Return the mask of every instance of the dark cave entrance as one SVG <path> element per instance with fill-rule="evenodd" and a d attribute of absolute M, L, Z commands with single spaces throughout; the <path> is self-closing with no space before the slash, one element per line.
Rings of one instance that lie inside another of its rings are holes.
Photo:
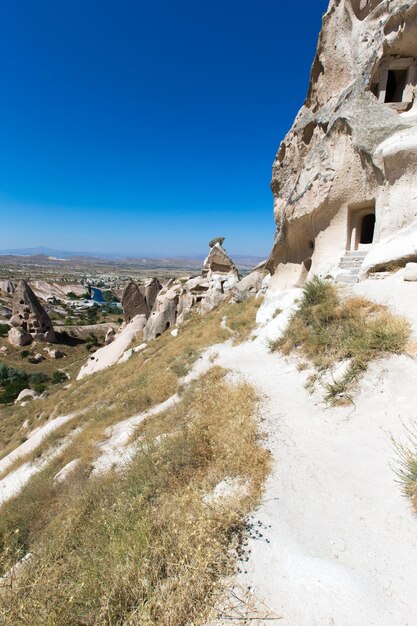
<path fill-rule="evenodd" d="M 397 70 L 388 70 L 388 74 L 386 91 L 385 100 L 386 103 L 399 103 L 403 101 L 404 90 L 407 84 L 408 69 L 399 69 Z"/>
<path fill-rule="evenodd" d="M 361 228 L 360 235 L 360 244 L 372 244 L 373 242 L 375 227 L 375 213 L 369 213 L 362 218 Z"/>

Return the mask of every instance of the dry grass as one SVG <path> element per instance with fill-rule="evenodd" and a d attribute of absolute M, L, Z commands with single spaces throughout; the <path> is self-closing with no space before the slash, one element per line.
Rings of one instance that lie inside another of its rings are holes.
<path fill-rule="evenodd" d="M 178 390 L 180 380 L 190 369 L 203 350 L 210 345 L 230 339 L 230 332 L 220 326 L 221 318 L 227 315 L 233 326 L 235 341 L 242 341 L 247 337 L 254 326 L 258 301 L 249 300 L 240 304 L 232 304 L 226 303 L 203 318 L 195 313 L 181 326 L 179 336 L 174 339 L 169 332 L 150 342 L 147 349 L 139 354 L 135 354 L 128 362 L 103 371 L 78 381 L 72 380 L 71 389 L 64 389 L 60 386 L 49 388 L 50 394 L 48 398 L 30 403 L 25 406 L 7 406 L 0 410 L 0 459 L 22 443 L 32 429 L 41 425 L 50 418 L 90 408 L 82 417 L 83 423 L 91 419 L 97 420 L 97 405 L 101 406 L 99 418 L 103 427 L 131 416 L 165 400 Z M 75 365 L 74 378 L 86 356 Z"/>
<path fill-rule="evenodd" d="M 411 498 L 415 511 L 417 512 L 417 424 L 413 424 L 412 426 L 408 431 L 408 443 L 405 445 L 394 441 L 394 446 L 397 453 L 398 465 L 396 472 L 399 479 L 402 485 L 404 493 L 407 497 Z"/>
<path fill-rule="evenodd" d="M 385 353 L 400 353 L 405 351 L 410 331 L 408 323 L 404 319 L 395 317 L 384 307 L 361 298 L 352 298 L 342 300 L 336 286 L 316 278 L 306 285 L 299 308 L 291 320 L 283 337 L 270 345 L 272 350 L 280 350 L 285 354 L 297 350 L 303 357 L 307 357 L 319 372 L 328 370 L 341 361 L 350 360 L 350 366 L 341 380 L 327 385 L 327 400 L 332 401 L 346 399 L 347 393 L 359 376 L 366 368 L 369 362 Z"/>
<path fill-rule="evenodd" d="M 122 477 L 111 473 L 101 478 L 89 479 L 86 465 L 82 464 L 66 483 L 54 486 L 53 477 L 58 461 L 34 478 L 17 499 L 3 507 L 1 522 L 2 566 L 6 569 L 29 550 L 37 555 L 21 571 L 11 587 L 2 597 L 1 616 L 5 623 L 63 626 L 69 624 L 125 624 L 145 626 L 178 626 L 192 623 L 202 625 L 218 590 L 220 577 L 233 571 L 234 559 L 230 547 L 237 543 L 244 528 L 245 516 L 257 502 L 268 470 L 268 454 L 261 445 L 255 412 L 257 400 L 252 388 L 245 384 L 231 386 L 226 381 L 222 370 L 216 368 L 185 392 L 180 404 L 159 418 L 161 423 L 155 432 L 169 435 L 156 440 L 152 429 L 144 429 L 144 441 L 135 458 Z M 204 504 L 203 496 L 225 477 L 237 477 L 248 484 L 248 492 L 217 503 Z"/>
<path fill-rule="evenodd" d="M 227 319 L 227 325 L 235 335 L 234 340 L 234 344 L 236 345 L 247 340 L 255 326 L 256 322 L 256 316 L 261 303 L 262 303 L 262 299 L 258 298 L 251 298 L 241 303 L 230 302 L 224 309 L 224 314 Z"/>

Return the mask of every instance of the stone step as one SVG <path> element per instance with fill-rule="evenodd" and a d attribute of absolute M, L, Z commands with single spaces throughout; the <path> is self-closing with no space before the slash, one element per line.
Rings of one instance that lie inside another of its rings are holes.
<path fill-rule="evenodd" d="M 363 251 L 353 250 L 355 251 L 350 251 L 346 252 L 345 256 L 341 258 L 359 258 L 363 259 L 368 253 L 368 251 Z"/>
<path fill-rule="evenodd" d="M 358 274 L 344 274 L 344 273 L 336 276 L 336 280 L 335 278 L 336 283 L 349 284 L 357 284 L 359 279 Z"/>
<path fill-rule="evenodd" d="M 342 267 L 338 267 L 337 269 L 339 273 L 354 274 L 359 275 L 360 273 L 360 268 L 354 268 Z"/>
<path fill-rule="evenodd" d="M 362 259 L 354 260 L 353 261 L 348 259 L 341 259 L 340 263 L 339 264 L 340 267 L 350 267 L 354 268 L 359 267 L 362 265 L 363 261 Z"/>

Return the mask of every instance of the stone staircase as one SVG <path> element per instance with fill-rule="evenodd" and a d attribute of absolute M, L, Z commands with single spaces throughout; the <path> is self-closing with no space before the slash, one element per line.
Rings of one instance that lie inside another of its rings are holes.
<path fill-rule="evenodd" d="M 340 260 L 339 268 L 340 272 L 336 277 L 336 283 L 355 284 L 358 282 L 360 269 L 363 261 L 368 251 L 348 251 Z"/>

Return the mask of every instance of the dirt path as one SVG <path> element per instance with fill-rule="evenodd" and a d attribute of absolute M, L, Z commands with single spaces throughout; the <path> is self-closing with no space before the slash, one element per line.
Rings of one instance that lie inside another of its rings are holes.
<path fill-rule="evenodd" d="M 217 347 L 218 363 L 255 385 L 263 396 L 262 411 L 273 457 L 273 467 L 260 508 L 253 518 L 263 536 L 249 541 L 250 557 L 245 566 L 246 573 L 238 576 L 238 584 L 248 588 L 274 613 L 283 616 L 279 622 L 263 620 L 249 623 L 264 624 L 278 623 L 293 626 L 333 625 L 338 626 L 415 626 L 417 619 L 417 517 L 402 494 L 391 465 L 395 456 L 390 435 L 404 439 L 404 426 L 416 418 L 414 397 L 417 377 L 417 363 L 408 357 L 391 357 L 372 365 L 363 380 L 356 401 L 356 407 L 328 409 L 307 394 L 304 384 L 307 375 L 297 371 L 294 363 L 268 351 L 259 340 L 236 348 Z"/>

